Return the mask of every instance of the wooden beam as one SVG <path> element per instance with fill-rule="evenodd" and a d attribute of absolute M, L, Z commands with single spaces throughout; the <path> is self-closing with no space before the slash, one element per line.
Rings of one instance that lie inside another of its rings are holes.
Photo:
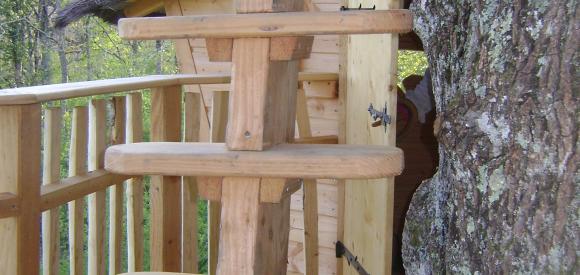
<path fill-rule="evenodd" d="M 67 184 L 63 182 L 55 185 L 49 185 L 43 186 L 42 199 L 42 208 L 47 209 L 68 202 L 69 263 L 70 265 L 70 275 L 85 275 L 85 269 L 84 256 L 85 232 L 84 226 L 85 222 L 85 201 L 83 196 L 96 192 L 98 190 L 92 189 L 88 193 L 70 195 L 69 192 L 60 192 L 61 196 L 54 195 L 60 193 L 56 190 L 66 190 L 71 186 L 81 186 L 74 184 Z M 68 173 L 69 179 L 64 180 L 73 180 L 69 177 L 81 176 L 86 174 L 88 170 L 87 164 L 88 156 L 88 107 L 73 107 L 69 154 Z M 112 181 L 107 181 L 108 185 Z"/>
<path fill-rule="evenodd" d="M 193 74 L 180 74 L 176 75 L 153 76 L 113 79 L 60 84 L 19 88 L 0 90 L 0 106 L 7 105 L 20 105 L 37 103 L 67 99 L 109 94 L 134 90 L 139 90 L 166 86 L 181 85 L 216 84 L 226 84 L 230 83 L 230 75 L 226 74 L 205 75 Z M 317 80 L 324 81 L 338 80 L 337 73 L 303 72 L 299 74 L 298 81 L 313 81 Z"/>
<path fill-rule="evenodd" d="M 43 175 L 42 184 L 45 185 L 59 181 L 60 177 L 61 136 L 62 124 L 62 110 L 59 106 L 45 109 L 44 123 L 43 162 Z M 43 275 L 55 275 L 59 274 L 60 255 L 59 254 L 60 249 L 59 220 L 59 205 L 54 208 L 46 211 L 42 213 L 42 253 Z"/>
<path fill-rule="evenodd" d="M 40 226 L 41 214 L 39 208 L 40 199 L 41 165 L 41 107 L 39 103 L 34 105 L 12 106 L 0 107 L 0 157 L 0 193 L 9 192 L 18 196 L 21 205 L 26 204 L 20 210 L 19 216 L 0 219 L 0 265 L 4 274 L 27 275 L 40 273 Z"/>
<path fill-rule="evenodd" d="M 101 275 L 106 273 L 106 263 L 105 238 L 106 222 L 105 218 L 106 196 L 106 189 L 103 189 L 89 195 L 88 212 L 89 227 L 88 232 L 88 275 Z M 90 101 L 89 116 L 89 171 L 95 171 L 103 168 L 104 154 L 106 147 L 106 99 L 94 99 Z"/>
<path fill-rule="evenodd" d="M 49 101 L 109 94 L 119 92 L 145 89 L 188 84 L 188 85 L 199 84 L 221 84 L 230 82 L 230 76 L 225 74 L 217 75 L 198 75 L 190 74 L 188 75 L 157 75 L 142 77 L 112 79 L 60 84 L 10 89 L 0 90 L 0 105 L 16 105 L 37 103 Z"/>
<path fill-rule="evenodd" d="M 108 242 L 109 246 L 108 260 L 109 268 L 109 275 L 115 275 L 121 273 L 121 261 L 122 257 L 121 253 L 121 249 L 123 229 L 123 205 L 124 189 L 123 182 L 119 182 L 107 188 L 109 189 L 109 238 Z M 111 144 L 121 144 L 125 143 L 126 137 L 126 100 L 125 96 L 117 96 L 112 98 L 114 114 L 114 118 L 111 136 Z"/>
<path fill-rule="evenodd" d="M 396 121 L 397 109 L 397 65 L 398 35 L 387 34 L 374 36 L 351 36 L 347 43 L 348 51 L 346 71 L 348 76 L 346 80 L 346 143 L 351 144 L 369 144 L 395 146 L 396 130 L 396 123 L 392 123 L 385 129 L 381 127 L 374 128 L 369 126 L 371 122 L 369 114 L 359 111 L 366 108 L 371 103 L 376 106 L 386 106 L 392 121 Z M 359 261 L 363 262 L 366 270 L 372 274 L 390 274 L 392 255 L 394 176 L 378 180 L 365 180 L 347 181 L 345 188 L 345 204 L 344 237 L 343 242 L 352 253 L 358 256 Z M 375 4 L 378 9 L 395 9 L 400 8 L 400 0 L 373 0 L 364 2 L 371 6 Z M 352 267 L 348 266 L 347 261 L 342 260 L 344 272 L 351 275 L 358 274 Z M 360 1 L 350 0 L 349 6 L 359 5 Z"/>
<path fill-rule="evenodd" d="M 197 229 L 198 209 L 197 205 L 198 201 L 198 180 L 194 177 L 183 177 L 182 190 L 182 266 L 182 272 L 196 273 L 198 270 L 198 246 Z M 200 131 L 200 127 L 202 116 L 202 111 L 204 114 L 206 110 L 202 110 L 201 95 L 196 93 L 184 93 L 185 102 L 184 109 L 185 129 L 184 142 L 199 142 Z"/>
<path fill-rule="evenodd" d="M 311 137 L 299 138 L 295 139 L 293 143 L 296 144 L 338 144 L 338 137 L 334 135 L 331 135 L 327 136 L 321 136 Z"/>
<path fill-rule="evenodd" d="M 156 271 L 168 271 L 179 272 L 181 268 L 181 177 L 172 176 L 153 176 L 151 180 L 151 224 L 154 224 L 151 229 L 151 270 Z M 181 109 L 182 99 L 181 86 L 171 86 L 169 87 L 159 88 L 152 90 L 151 133 L 151 141 L 168 141 L 177 142 L 181 141 Z M 133 144 L 123 146 L 132 146 Z"/>
<path fill-rule="evenodd" d="M 136 177 L 127 181 L 126 193 L 127 197 L 127 248 L 128 258 L 127 260 L 128 272 L 142 271 L 144 258 L 143 229 L 142 225 L 144 220 L 143 213 L 144 202 L 143 200 L 144 186 L 142 177 Z M 126 143 L 130 143 L 141 142 L 143 138 L 143 105 L 141 92 L 127 95 L 127 116 Z"/>
<path fill-rule="evenodd" d="M 82 200 L 84 196 L 94 193 L 97 191 L 106 189 L 108 187 L 119 183 L 130 178 L 130 176 L 118 175 L 113 174 L 101 169 L 83 174 L 79 176 L 74 176 L 43 186 L 41 193 L 41 202 L 40 206 L 42 211 L 44 211 L 66 203 Z"/>
<path fill-rule="evenodd" d="M 123 39 L 138 40 L 173 39 L 198 38 L 220 38 L 302 36 L 312 35 L 405 33 L 412 30 L 412 16 L 409 10 L 379 10 L 375 11 L 321 12 L 256 13 L 252 14 L 185 16 L 175 16 L 155 18 L 128 18 L 119 20 L 119 34 Z"/>
<path fill-rule="evenodd" d="M 228 151 L 223 144 L 189 143 L 163 143 L 151 142 L 145 143 L 112 146 L 107 151 L 106 169 L 114 173 L 132 175 L 150 174 L 154 175 L 213 176 L 232 176 L 317 179 L 324 178 L 346 178 L 350 179 L 359 178 L 369 179 L 397 175 L 401 172 L 403 165 L 403 155 L 401 150 L 392 146 L 364 145 L 351 145 L 345 146 L 322 144 L 281 144 L 263 152 L 241 151 Z"/>

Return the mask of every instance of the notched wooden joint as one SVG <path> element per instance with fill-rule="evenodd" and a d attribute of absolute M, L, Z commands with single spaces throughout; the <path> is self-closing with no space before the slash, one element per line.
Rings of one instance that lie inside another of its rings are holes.
<path fill-rule="evenodd" d="M 284 198 L 291 195 L 295 192 L 300 189 L 303 180 L 297 179 L 268 178 L 262 178 L 260 184 L 260 202 L 265 203 L 278 203 Z"/>
<path fill-rule="evenodd" d="M 312 36 L 302 36 L 300 37 L 273 37 L 270 41 L 270 60 L 275 61 L 285 61 L 305 59 L 309 58 L 312 48 L 314 37 Z M 206 44 L 209 60 L 212 62 L 228 62 L 232 61 L 233 39 L 231 38 L 206 38 Z"/>

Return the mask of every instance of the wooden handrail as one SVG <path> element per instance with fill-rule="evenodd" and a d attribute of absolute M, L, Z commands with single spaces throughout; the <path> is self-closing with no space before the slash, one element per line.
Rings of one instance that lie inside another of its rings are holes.
<path fill-rule="evenodd" d="M 43 211 L 57 207 L 71 201 L 82 198 L 87 195 L 103 190 L 112 185 L 118 184 L 132 177 L 120 175 L 112 174 L 103 170 L 97 170 L 82 176 L 77 176 L 64 179 L 58 182 L 42 186 L 41 193 L 41 202 L 40 207 L 42 212 Z"/>
<path fill-rule="evenodd" d="M 394 33 L 406 33 L 412 30 L 412 15 L 409 10 L 395 10 L 358 11 L 338 12 L 295 12 L 273 13 L 223 14 L 192 16 L 179 16 L 121 19 L 119 23 L 119 34 L 121 38 L 139 40 L 199 38 L 269 37 L 340 34 L 371 34 Z"/>
<path fill-rule="evenodd" d="M 5 105 L 20 105 L 38 103 L 73 98 L 102 95 L 128 91 L 176 85 L 222 84 L 226 84 L 230 83 L 231 77 L 227 74 L 214 74 L 210 75 L 190 74 L 178 74 L 176 75 L 155 75 L 140 77 L 125 78 L 80 82 L 19 88 L 0 90 L 0 106 Z M 338 81 L 338 74 L 334 73 L 326 73 L 306 72 L 299 75 L 299 81 Z"/>

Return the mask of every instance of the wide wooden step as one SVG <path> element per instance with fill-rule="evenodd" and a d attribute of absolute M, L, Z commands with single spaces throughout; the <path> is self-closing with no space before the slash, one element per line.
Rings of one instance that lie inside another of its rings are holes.
<path fill-rule="evenodd" d="M 225 144 L 151 142 L 119 145 L 112 146 L 107 149 L 105 159 L 105 169 L 113 173 L 133 175 L 201 176 L 260 177 L 285 178 L 322 179 L 370 179 L 398 175 L 403 171 L 403 151 L 395 147 L 371 145 L 340 145 L 318 144 L 285 144 L 276 146 L 265 151 L 227 151 Z"/>

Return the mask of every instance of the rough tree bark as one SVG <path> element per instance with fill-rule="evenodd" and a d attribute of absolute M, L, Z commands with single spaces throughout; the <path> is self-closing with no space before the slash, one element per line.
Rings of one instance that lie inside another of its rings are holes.
<path fill-rule="evenodd" d="M 416 0 L 411 8 L 415 14 L 415 27 L 425 46 L 433 75 L 434 91 L 437 103 L 440 152 L 439 170 L 432 179 L 423 183 L 415 194 L 408 212 L 403 240 L 403 254 L 406 271 L 410 274 L 440 274 L 444 273 L 483 274 L 566 274 L 579 271 L 578 260 L 580 207 L 580 146 L 579 142 L 580 106 L 580 90 L 578 79 L 580 26 L 577 0 L 499 1 Z"/>

